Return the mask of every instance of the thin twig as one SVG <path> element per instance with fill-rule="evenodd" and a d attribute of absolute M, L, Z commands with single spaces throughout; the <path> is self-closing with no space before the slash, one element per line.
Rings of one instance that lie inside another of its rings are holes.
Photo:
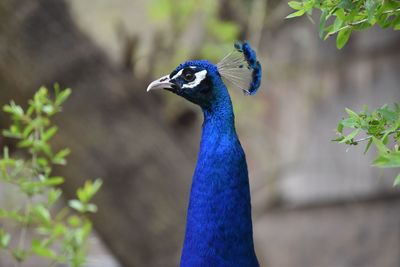
<path fill-rule="evenodd" d="M 374 136 L 368 136 L 366 137 L 355 140 L 354 139 L 354 143 L 357 143 L 362 142 L 368 140 L 369 140 Z M 388 134 L 390 135 L 394 133 L 399 133 L 400 131 L 400 129 L 399 129 L 395 131 L 393 131 L 390 133 Z M 384 135 L 388 132 L 384 132 L 383 135 Z"/>
<path fill-rule="evenodd" d="M 329 35 L 326 36 L 329 36 L 341 31 L 345 29 L 353 27 L 368 21 L 370 19 L 366 18 L 355 22 L 350 23 L 344 26 L 333 32 L 327 34 Z M 383 14 L 388 14 L 395 13 L 399 11 L 400 11 L 400 8 L 392 10 L 388 10 L 381 13 Z"/>

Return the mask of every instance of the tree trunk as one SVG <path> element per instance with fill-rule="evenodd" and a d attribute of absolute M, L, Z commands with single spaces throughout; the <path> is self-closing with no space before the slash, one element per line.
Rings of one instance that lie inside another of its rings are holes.
<path fill-rule="evenodd" d="M 105 183 L 96 200 L 100 210 L 93 217 L 95 227 L 110 248 L 125 266 L 177 266 L 184 230 L 185 207 L 187 200 L 187 193 L 196 155 L 193 149 L 182 151 L 183 144 L 169 126 L 158 119 L 161 100 L 154 95 L 145 94 L 146 83 L 133 78 L 129 71 L 113 65 L 101 50 L 76 27 L 70 15 L 67 4 L 63 1 L 46 0 L 42 1 L 3 0 L 0 4 L 0 102 L 1 106 L 11 99 L 21 102 L 29 98 L 36 89 L 43 84 L 49 86 L 58 81 L 62 87 L 70 87 L 74 90 L 71 99 L 65 104 L 64 113 L 57 116 L 57 123 L 60 127 L 60 136 L 56 140 L 56 147 L 69 146 L 73 152 L 69 159 L 68 167 L 59 170 L 66 178 L 65 189 L 69 198 L 73 197 L 74 189 L 82 184 L 83 179 L 101 177 Z M 185 141 L 188 147 L 193 148 L 196 144 Z"/>

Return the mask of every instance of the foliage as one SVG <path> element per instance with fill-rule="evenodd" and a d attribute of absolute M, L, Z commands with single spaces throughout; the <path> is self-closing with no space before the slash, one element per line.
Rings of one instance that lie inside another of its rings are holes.
<path fill-rule="evenodd" d="M 367 142 L 364 152 L 365 154 L 373 144 L 377 150 L 377 156 L 373 163 L 375 167 L 386 168 L 396 168 L 399 172 L 394 182 L 394 185 L 400 185 L 400 105 L 396 103 L 393 108 L 387 105 L 371 111 L 365 106 L 363 111 L 358 113 L 346 108 L 346 111 L 349 116 L 338 123 L 337 132 L 339 136 L 335 141 L 349 145 L 357 145 L 361 142 Z M 345 129 L 349 130 L 345 135 Z M 362 134 L 364 137 L 360 138 L 358 137 Z"/>
<path fill-rule="evenodd" d="M 314 8 L 321 11 L 319 26 L 319 32 L 320 38 L 326 39 L 332 35 L 337 34 L 336 41 L 337 48 L 340 49 L 346 44 L 350 37 L 352 31 L 368 29 L 377 24 L 382 28 L 392 28 L 395 30 L 400 30 L 400 2 L 395 0 L 385 0 L 381 1 L 375 0 L 323 0 L 319 1 L 315 0 L 303 0 L 302 2 L 296 1 L 291 1 L 287 4 L 296 11 L 286 17 L 291 18 L 306 15 L 310 18 Z"/>
<path fill-rule="evenodd" d="M 58 128 L 51 123 L 52 117 L 61 111 L 61 106 L 71 93 L 70 89 L 61 90 L 56 84 L 54 98 L 51 97 L 47 89 L 43 87 L 38 90 L 29 104 L 26 110 L 12 101 L 2 109 L 8 113 L 12 122 L 11 126 L 2 132 L 3 136 L 16 140 L 19 151 L 16 157 L 11 156 L 7 147 L 4 147 L 3 154 L 0 158 L 0 181 L 4 186 L 11 187 L 18 192 L 18 199 L 24 199 L 24 204 L 14 209 L 0 209 L 0 239 L 0 248 L 11 255 L 16 262 L 23 262 L 31 256 L 37 256 L 48 261 L 50 267 L 59 264 L 68 264 L 74 267 L 82 266 L 85 260 L 87 249 L 87 240 L 92 228 L 92 224 L 86 216 L 87 212 L 95 212 L 97 208 L 91 201 L 101 185 L 100 180 L 86 182 L 84 186 L 77 191 L 77 199 L 69 200 L 69 207 L 64 208 L 57 212 L 54 207 L 62 194 L 62 190 L 57 187 L 65 181 L 63 177 L 53 175 L 53 165 L 66 165 L 66 156 L 70 153 L 69 149 L 54 151 L 49 142 L 56 135 Z M 6 229 L 7 224 L 18 227 L 17 233 L 13 234 Z M 32 234 L 27 234 L 28 228 Z"/>

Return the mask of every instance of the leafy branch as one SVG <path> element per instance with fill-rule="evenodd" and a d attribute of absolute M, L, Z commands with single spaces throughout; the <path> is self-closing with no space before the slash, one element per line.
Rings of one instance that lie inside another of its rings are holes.
<path fill-rule="evenodd" d="M 19 264 L 25 261 L 31 256 L 35 255 L 47 260 L 50 266 L 65 264 L 75 267 L 83 266 L 86 257 L 87 247 L 87 239 L 93 226 L 85 214 L 97 211 L 97 206 L 90 202 L 101 186 L 101 180 L 92 181 L 86 181 L 83 187 L 77 190 L 77 199 L 69 200 L 69 206 L 57 212 L 55 208 L 56 203 L 60 198 L 63 192 L 57 187 L 65 182 L 63 177 L 53 175 L 53 165 L 66 165 L 66 157 L 71 152 L 67 148 L 55 151 L 49 143 L 59 129 L 51 123 L 51 118 L 62 110 L 62 105 L 71 93 L 70 89 L 61 90 L 58 85 L 55 85 L 53 98 L 46 88 L 42 87 L 38 90 L 30 101 L 26 110 L 12 101 L 3 107 L 3 111 L 9 114 L 12 122 L 9 128 L 2 131 L 4 137 L 16 140 L 21 157 L 12 157 L 7 147 L 4 147 L 2 158 L 0 155 L 0 183 L 4 186 L 16 188 L 20 199 L 25 199 L 22 208 L 6 209 L 0 207 L 0 249 L 5 251 Z M 7 229 L 7 225 L 19 226 L 19 233 L 11 235 Z"/>
<path fill-rule="evenodd" d="M 358 113 L 350 109 L 346 109 L 348 117 L 343 119 L 338 123 L 337 130 L 338 137 L 334 141 L 349 145 L 357 145 L 361 142 L 368 141 L 363 154 L 367 153 L 371 146 L 374 145 L 377 150 L 377 156 L 373 163 L 374 166 L 381 168 L 395 168 L 400 170 L 400 105 L 395 103 L 393 107 L 385 105 L 375 110 L 370 111 L 366 105 L 362 111 Z M 400 185 L 400 171 L 394 181 L 394 185 Z M 361 135 L 364 135 L 364 137 L 356 139 Z"/>
<path fill-rule="evenodd" d="M 306 15 L 310 18 L 315 9 L 321 11 L 319 23 L 319 36 L 325 40 L 332 35 L 337 34 L 336 43 L 338 49 L 342 49 L 349 39 L 353 30 L 365 30 L 377 24 L 382 28 L 392 28 L 395 30 L 400 30 L 400 2 L 395 0 L 384 0 L 380 1 L 376 0 L 323 0 L 319 1 L 315 0 L 305 0 L 301 2 L 295 1 L 291 1 L 287 4 L 296 11 L 285 18 L 292 18 Z"/>

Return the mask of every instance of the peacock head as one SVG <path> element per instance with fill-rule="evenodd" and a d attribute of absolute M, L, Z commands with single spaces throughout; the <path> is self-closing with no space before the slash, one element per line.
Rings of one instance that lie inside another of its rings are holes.
<path fill-rule="evenodd" d="M 168 75 L 162 77 L 149 84 L 147 91 L 158 89 L 165 89 L 179 95 L 203 108 L 207 108 L 227 97 L 228 94 L 222 78 L 229 82 L 234 86 L 242 90 L 245 94 L 250 95 L 255 94 L 259 87 L 261 82 L 261 66 L 254 51 L 247 42 L 243 43 L 236 43 L 234 51 L 225 56 L 219 63 L 214 64 L 206 60 L 192 60 L 184 62 Z"/>

